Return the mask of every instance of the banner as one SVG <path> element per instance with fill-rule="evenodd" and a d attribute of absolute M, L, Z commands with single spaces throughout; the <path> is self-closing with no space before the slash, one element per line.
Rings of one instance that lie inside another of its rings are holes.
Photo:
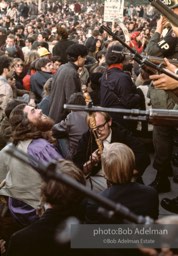
<path fill-rule="evenodd" d="M 104 6 L 104 21 L 107 22 L 113 22 L 118 20 L 118 19 L 122 21 L 123 19 L 124 0 L 106 0 Z"/>

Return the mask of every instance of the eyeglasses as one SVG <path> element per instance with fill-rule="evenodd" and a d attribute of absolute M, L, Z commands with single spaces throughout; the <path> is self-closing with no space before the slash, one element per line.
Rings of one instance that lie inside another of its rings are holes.
<path fill-rule="evenodd" d="M 23 67 L 25 66 L 21 63 L 22 64 L 16 64 L 15 67 Z"/>
<path fill-rule="evenodd" d="M 104 130 L 105 124 L 106 126 L 107 121 L 104 121 L 106 122 L 98 126 L 96 126 L 96 130 L 100 130 L 100 131 Z"/>

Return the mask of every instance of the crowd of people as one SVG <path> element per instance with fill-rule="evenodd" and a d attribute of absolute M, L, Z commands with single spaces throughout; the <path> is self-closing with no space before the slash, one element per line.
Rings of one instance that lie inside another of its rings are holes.
<path fill-rule="evenodd" d="M 1 0 L 0 5 L 0 150 L 0 213 L 2 219 L 9 214 L 18 227 L 16 233 L 10 233 L 6 240 L 0 229 L 0 253 L 7 256 L 36 255 L 58 255 L 62 253 L 69 255 L 84 255 L 83 251 L 70 249 L 69 242 L 60 243 L 57 238 L 60 231 L 59 227 L 68 217 L 75 216 L 82 223 L 93 224 L 122 224 L 124 220 L 120 217 L 110 219 L 98 212 L 99 204 L 91 200 L 79 191 L 53 179 L 44 179 L 32 168 L 34 159 L 45 165 L 53 163 L 48 171 L 63 173 L 92 191 L 116 203 L 121 203 L 136 215 L 148 216 L 159 223 L 159 205 L 172 213 L 178 213 L 178 198 L 163 198 L 159 203 L 159 193 L 171 192 L 170 176 L 174 176 L 174 181 L 178 182 L 178 177 L 173 174 L 172 161 L 173 141 L 177 129 L 169 124 L 151 125 L 151 132 L 148 123 L 124 117 L 122 111 L 133 109 L 146 110 L 150 108 L 157 109 L 177 109 L 178 99 L 176 92 L 178 82 L 164 73 L 154 74 L 137 63 L 126 47 L 106 32 L 101 25 L 112 26 L 113 34 L 122 40 L 140 56 L 157 56 L 167 69 L 178 76 L 178 68 L 170 62 L 172 58 L 178 58 L 178 28 L 171 25 L 165 17 L 159 16 L 157 12 L 150 4 L 124 7 L 122 23 L 119 19 L 112 23 L 103 22 L 104 5 L 94 2 L 81 3 L 76 1 L 72 4 L 56 2 L 42 1 L 40 11 L 35 2 L 28 3 L 24 2 L 17 3 Z M 144 141 L 150 135 L 154 150 L 153 168 L 158 172 L 153 182 L 148 185 L 144 184 L 143 174 L 151 162 L 149 152 Z M 112 250 L 113 255 L 156 255 L 157 250 L 135 250 Z M 10 143 L 27 155 L 31 162 L 31 166 L 7 153 Z M 113 109 L 113 112 L 97 111 L 88 113 L 84 111 L 85 104 L 89 107 L 96 106 Z M 68 110 L 64 108 L 64 104 L 80 105 L 80 109 Z M 85 255 L 98 255 L 99 251 L 91 250 L 85 251 Z M 178 14 L 178 4 L 171 7 L 174 13 Z M 112 255 L 108 250 L 101 252 L 101 255 Z M 120 113 L 114 112 L 115 109 L 121 109 Z"/>

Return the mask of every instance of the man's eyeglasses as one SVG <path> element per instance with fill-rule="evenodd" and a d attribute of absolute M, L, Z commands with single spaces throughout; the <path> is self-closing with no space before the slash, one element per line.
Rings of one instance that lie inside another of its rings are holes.
<path fill-rule="evenodd" d="M 16 64 L 15 67 L 23 67 L 25 66 L 21 63 L 22 64 Z"/>
<path fill-rule="evenodd" d="M 104 130 L 105 126 L 107 122 L 108 121 L 104 121 L 106 122 L 98 126 L 96 126 L 96 130 L 100 130 L 100 131 Z"/>

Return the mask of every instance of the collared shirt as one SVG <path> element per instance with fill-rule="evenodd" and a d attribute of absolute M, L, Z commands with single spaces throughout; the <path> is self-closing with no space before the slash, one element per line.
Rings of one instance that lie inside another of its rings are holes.
<path fill-rule="evenodd" d="M 110 134 L 109 135 L 103 142 L 104 149 L 105 147 L 106 149 L 111 142 L 112 134 L 112 130 L 110 130 Z"/>

